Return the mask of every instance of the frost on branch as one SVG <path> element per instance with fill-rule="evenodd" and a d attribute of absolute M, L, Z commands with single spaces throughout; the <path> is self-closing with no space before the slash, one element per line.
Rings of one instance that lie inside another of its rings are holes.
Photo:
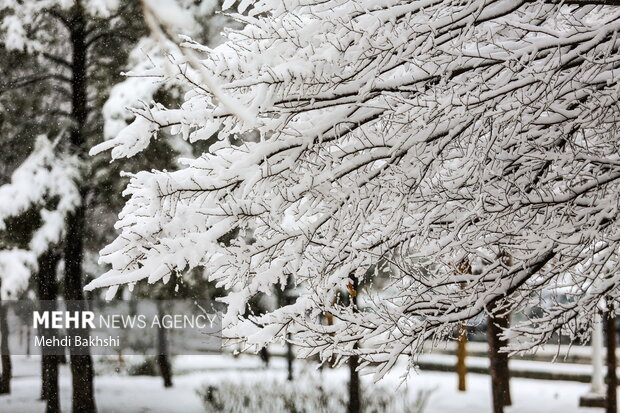
<path fill-rule="evenodd" d="M 64 218 L 80 204 L 79 191 L 75 183 L 78 178 L 78 160 L 74 157 L 57 155 L 55 145 L 44 136 L 38 136 L 33 152 L 26 159 L 12 174 L 10 183 L 0 186 L 0 230 L 4 232 L 0 254 L 1 299 L 16 298 L 17 294 L 27 289 L 29 276 L 37 269 L 37 258 L 52 246 L 61 242 L 65 229 Z M 8 220 L 19 217 L 31 210 L 35 210 L 37 224 L 23 248 L 9 246 L 14 243 L 14 238 L 23 235 L 21 230 L 17 231 L 6 224 Z"/>
<path fill-rule="evenodd" d="M 515 327 L 513 345 L 523 349 L 547 338 L 562 325 L 577 335 L 602 296 L 618 297 L 618 203 L 620 162 L 617 131 L 620 9 L 607 7 L 548 4 L 534 1 L 289 1 L 279 2 L 264 0 L 235 15 L 246 27 L 227 33 L 228 42 L 212 50 L 187 40 L 184 46 L 200 56 L 200 65 L 181 65 L 169 81 L 184 81 L 189 90 L 180 109 L 156 105 L 138 110 L 136 123 L 94 152 L 113 148 L 113 158 L 132 156 L 137 138 L 145 147 L 158 129 L 170 127 L 192 143 L 220 131 L 221 141 L 199 158 L 186 160 L 183 170 L 142 172 L 133 176 L 125 194 L 130 196 L 117 224 L 120 236 L 102 251 L 101 260 L 112 268 L 87 288 L 116 287 L 124 283 L 166 281 L 170 273 L 204 265 L 210 278 L 232 291 L 227 297 L 226 335 L 260 345 L 289 332 L 306 347 L 303 355 L 360 355 L 366 362 L 378 362 L 377 377 L 383 376 L 401 354 L 415 354 L 424 340 L 448 335 L 455 324 L 474 318 L 499 298 L 498 310 L 523 308 L 557 285 L 570 292 L 568 304 L 548 303 L 541 318 Z M 391 263 L 391 281 L 367 297 L 361 312 L 334 299 L 337 290 L 345 290 L 353 276 L 361 281 L 370 267 L 380 262 Z M 295 302 L 267 314 L 246 319 L 242 315 L 251 296 L 283 287 L 291 274 L 300 294 Z M 228 244 L 218 240 L 234 228 L 252 232 L 252 243 L 241 237 Z M 259 131 L 259 141 L 233 144 L 227 136 Z M 218 95 L 222 92 L 240 104 L 234 112 Z M 456 271 L 463 262 L 475 264 L 476 271 Z M 325 326 L 320 316 L 329 313 L 336 322 Z"/>

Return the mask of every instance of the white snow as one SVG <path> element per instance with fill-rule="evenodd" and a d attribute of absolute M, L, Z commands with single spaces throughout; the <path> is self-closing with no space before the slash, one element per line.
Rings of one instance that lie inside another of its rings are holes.
<path fill-rule="evenodd" d="M 100 413 L 124 413 L 128 412 L 157 413 L 205 413 L 201 402 L 195 391 L 206 383 L 217 383 L 223 380 L 245 381 L 249 383 L 274 379 L 284 380 L 286 375 L 285 360 L 281 358 L 272 358 L 270 368 L 266 369 L 258 357 L 252 356 L 205 355 L 201 356 L 182 356 L 175 359 L 174 388 L 164 390 L 160 377 L 126 376 L 107 373 L 95 378 L 97 401 Z M 410 395 L 414 397 L 418 389 L 433 390 L 425 413 L 482 413 L 491 412 L 490 401 L 490 381 L 487 375 L 467 374 L 468 391 L 464 393 L 456 391 L 457 379 L 453 373 L 420 372 L 410 374 L 406 384 Z M 597 411 L 578 407 L 578 398 L 589 390 L 588 384 L 556 381 L 544 381 L 524 379 L 511 379 L 513 406 L 506 409 L 506 413 L 546 413 L 550 412 L 575 413 L 594 413 Z M 34 413 L 43 412 L 43 403 L 35 401 L 39 393 L 39 360 L 35 357 L 28 358 L 22 356 L 13 358 L 15 365 L 11 396 L 0 396 L 0 411 L 15 413 Z M 315 365 L 296 362 L 295 367 L 297 374 L 303 369 L 304 376 L 297 379 L 304 381 L 307 374 L 321 374 L 326 386 L 338 382 L 347 382 L 348 372 L 346 368 L 331 369 L 325 368 L 322 374 L 314 370 Z M 61 366 L 61 405 L 67 408 L 70 404 L 70 374 L 68 366 Z M 391 383 L 395 389 L 400 382 L 399 369 L 397 368 L 386 376 L 382 383 Z M 369 384 L 369 378 L 363 376 L 363 382 Z"/>

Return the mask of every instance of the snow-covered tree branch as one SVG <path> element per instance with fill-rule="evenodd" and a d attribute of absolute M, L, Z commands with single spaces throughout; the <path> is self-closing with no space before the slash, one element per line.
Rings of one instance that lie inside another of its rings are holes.
<path fill-rule="evenodd" d="M 124 283 L 167 281 L 173 273 L 204 265 L 211 279 L 230 289 L 225 333 L 259 346 L 290 331 L 306 349 L 304 355 L 360 354 L 366 362 L 379 362 L 378 375 L 386 373 L 400 354 L 415 354 L 424 340 L 448 334 L 457 323 L 471 319 L 499 300 L 498 310 L 517 309 L 532 303 L 542 291 L 562 287 L 574 297 L 568 304 L 550 303 L 543 318 L 515 328 L 514 347 L 527 348 L 565 325 L 577 333 L 603 295 L 618 299 L 618 221 L 620 162 L 618 139 L 619 48 L 620 8 L 507 0 L 380 1 L 344 0 L 291 2 L 241 2 L 236 17 L 246 27 L 227 32 L 228 42 L 212 50 L 187 38 L 183 46 L 201 57 L 200 67 L 183 57 L 175 60 L 177 70 L 168 81 L 181 81 L 190 88 L 180 109 L 156 105 L 135 110 L 136 120 L 112 139 L 93 149 L 94 154 L 111 148 L 113 158 L 130 157 L 146 148 L 164 127 L 181 133 L 191 143 L 219 133 L 223 138 L 199 159 L 187 159 L 181 171 L 146 171 L 134 174 L 125 193 L 131 196 L 117 224 L 122 234 L 102 252 L 102 260 L 113 268 L 87 287 L 116 287 Z M 355 278 L 360 279 L 382 259 L 392 264 L 392 281 L 361 312 L 333 298 Z M 294 303 L 253 319 L 242 318 L 248 300 L 257 293 L 269 294 L 273 286 L 284 286 L 292 274 L 300 295 Z M 228 244 L 219 240 L 233 229 L 252 232 L 252 243 L 241 237 Z M 259 131 L 258 142 L 233 142 L 227 137 Z M 319 320 L 325 312 L 339 321 L 328 327 Z M 457 271 L 462 262 L 471 263 L 472 271 Z"/>

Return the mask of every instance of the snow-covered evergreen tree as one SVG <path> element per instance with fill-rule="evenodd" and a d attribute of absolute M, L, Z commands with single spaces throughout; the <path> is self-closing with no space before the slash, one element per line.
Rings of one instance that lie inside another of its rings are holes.
<path fill-rule="evenodd" d="M 26 294 L 29 286 L 35 285 L 40 299 L 55 299 L 56 283 L 56 256 L 65 235 L 65 219 L 80 204 L 80 196 L 77 184 L 79 177 L 78 162 L 76 157 L 57 153 L 56 145 L 58 141 L 50 142 L 45 135 L 36 138 L 33 151 L 13 173 L 10 182 L 0 187 L 0 310 L 4 318 L 8 309 L 6 301 L 18 299 Z M 57 366 L 56 356 L 43 355 L 42 360 L 42 398 L 48 401 L 47 412 L 59 411 L 58 396 L 54 398 L 48 397 L 46 391 L 55 385 L 57 391 L 57 374 L 55 380 L 48 370 L 50 365 Z M 0 380 L 0 393 L 10 393 L 11 365 L 8 343 L 9 328 L 5 317 L 2 324 L 2 376 Z"/>
<path fill-rule="evenodd" d="M 0 186 L 0 231 L 2 248 L 0 252 L 0 277 L 1 283 L 0 296 L 2 300 L 18 298 L 20 293 L 27 289 L 31 275 L 37 270 L 37 259 L 50 248 L 61 243 L 65 232 L 64 222 L 67 215 L 73 211 L 80 202 L 80 197 L 76 182 L 79 178 L 78 163 L 77 158 L 56 153 L 56 143 L 50 142 L 48 138 L 42 135 L 37 138 L 32 154 L 13 172 L 10 183 Z M 22 238 L 28 238 L 23 243 Z"/>
<path fill-rule="evenodd" d="M 78 189 L 78 202 L 62 221 L 64 237 L 60 246 L 64 263 L 64 299 L 79 300 L 84 298 L 82 287 L 90 269 L 86 264 L 90 250 L 98 250 L 110 234 L 106 227 L 106 218 L 115 214 L 120 194 L 112 189 L 122 181 L 103 157 L 91 159 L 86 156 L 89 147 L 103 140 L 103 131 L 119 120 L 102 107 L 110 95 L 117 96 L 112 86 L 123 81 L 120 72 L 126 67 L 128 54 L 134 50 L 130 65 L 136 65 L 136 48 L 143 47 L 142 61 L 148 61 L 154 50 L 161 50 L 160 61 L 165 55 L 166 46 L 149 36 L 144 11 L 156 6 L 167 11 L 168 17 L 185 25 L 185 17 L 195 15 L 197 19 L 206 19 L 214 11 L 214 2 L 208 1 L 198 3 L 187 0 L 120 1 L 116 0 L 7 0 L 0 3 L 0 131 L 3 147 L 10 147 L 1 158 L 10 160 L 1 172 L 5 177 L 24 160 L 32 146 L 34 136 L 41 133 L 60 137 L 55 150 L 59 156 L 76 160 L 77 175 L 59 178 L 59 182 L 68 182 L 74 178 Z M 73 410 L 95 412 L 92 361 L 88 355 L 74 355 L 71 365 L 74 381 Z M 175 156 L 169 145 L 157 145 L 148 155 L 156 155 L 136 167 L 168 167 Z M 148 101 L 160 88 L 150 86 L 148 93 L 132 90 L 136 85 L 126 85 L 121 90 Z M 210 30 L 195 23 L 190 26 L 174 26 L 202 39 L 201 32 Z M 14 231 L 8 237 L 20 236 L 20 231 Z M 52 408 L 48 402 L 48 411 L 57 411 L 58 406 Z M 52 269 L 49 259 L 43 268 Z M 23 194 L 28 194 L 28 187 L 22 187 Z"/>

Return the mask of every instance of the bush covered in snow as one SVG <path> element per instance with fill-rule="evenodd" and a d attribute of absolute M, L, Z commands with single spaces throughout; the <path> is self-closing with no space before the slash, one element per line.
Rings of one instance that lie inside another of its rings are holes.
<path fill-rule="evenodd" d="M 98 375 L 110 375 L 115 374 L 123 376 L 156 376 L 160 374 L 156 358 L 155 356 L 135 355 L 131 355 L 120 358 L 117 356 L 101 356 L 96 358 L 95 369 L 96 369 L 95 373 Z"/>
<path fill-rule="evenodd" d="M 300 380 L 291 382 L 273 379 L 271 380 L 255 380 L 237 381 L 229 380 L 214 384 L 205 385 L 198 392 L 204 403 L 207 413 L 243 413 L 247 412 L 264 413 L 284 412 L 289 413 L 326 413 L 346 411 L 348 397 L 346 383 L 335 383 L 331 381 L 323 383 L 315 379 L 307 380 Z M 380 384 L 365 388 L 362 392 L 362 404 L 364 413 L 396 412 L 401 413 L 422 413 L 431 393 L 429 390 L 419 390 L 413 398 L 406 386 L 396 390 Z"/>

